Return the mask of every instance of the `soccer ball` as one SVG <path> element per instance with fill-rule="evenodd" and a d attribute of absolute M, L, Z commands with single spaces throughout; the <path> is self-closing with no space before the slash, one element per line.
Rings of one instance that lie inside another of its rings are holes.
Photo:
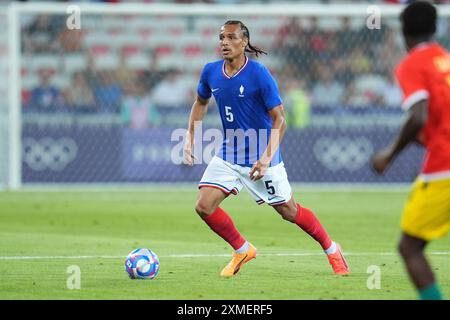
<path fill-rule="evenodd" d="M 159 269 L 159 260 L 156 254 L 152 251 L 146 248 L 139 248 L 129 253 L 125 260 L 125 269 L 131 279 L 152 279 L 156 277 L 158 273 Z"/>

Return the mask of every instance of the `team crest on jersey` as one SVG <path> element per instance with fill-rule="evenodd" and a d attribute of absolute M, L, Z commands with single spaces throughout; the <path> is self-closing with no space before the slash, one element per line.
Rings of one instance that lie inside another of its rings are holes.
<path fill-rule="evenodd" d="M 243 95 L 245 89 L 243 85 L 241 85 L 239 89 L 240 92 L 239 97 L 244 97 L 244 93 Z"/>

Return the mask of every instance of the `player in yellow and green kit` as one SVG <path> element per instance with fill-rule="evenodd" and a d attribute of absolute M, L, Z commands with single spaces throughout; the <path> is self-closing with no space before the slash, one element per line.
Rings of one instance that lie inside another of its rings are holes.
<path fill-rule="evenodd" d="M 402 29 L 408 53 L 398 66 L 395 73 L 404 95 L 402 107 L 407 110 L 409 115 L 398 136 L 388 148 L 376 154 L 373 159 L 373 167 L 379 174 L 383 173 L 394 159 L 410 142 L 417 141 L 426 148 L 426 154 L 421 173 L 417 179 L 404 210 L 401 223 L 402 235 L 399 245 L 399 250 L 411 279 L 420 294 L 421 299 L 443 299 L 442 295 L 436 283 L 434 275 L 424 254 L 424 249 L 429 242 L 446 235 L 450 227 L 450 54 L 441 46 L 431 40 L 436 30 L 437 12 L 434 6 L 427 2 L 413 2 L 401 14 Z"/>

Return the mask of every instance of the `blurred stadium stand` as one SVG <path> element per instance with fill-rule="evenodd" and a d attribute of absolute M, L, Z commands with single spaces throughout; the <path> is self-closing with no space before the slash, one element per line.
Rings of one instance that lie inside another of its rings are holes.
<path fill-rule="evenodd" d="M 64 27 L 65 19 L 61 16 L 25 16 L 22 20 L 22 85 L 23 110 L 27 113 L 55 112 L 70 113 L 86 113 L 105 112 L 119 114 L 122 100 L 127 93 L 126 89 L 141 83 L 143 88 L 142 93 L 148 96 L 163 117 L 168 105 L 161 97 L 161 89 L 167 82 L 182 96 L 168 100 L 177 102 L 170 107 L 183 107 L 184 113 L 194 99 L 199 72 L 205 63 L 219 58 L 217 35 L 224 18 L 220 17 L 196 19 L 192 17 L 159 17 L 125 16 L 121 17 L 86 15 L 82 18 L 82 30 L 69 30 Z M 363 19 L 345 17 L 339 18 L 273 18 L 249 17 L 245 22 L 250 30 L 251 42 L 266 49 L 270 55 L 259 58 L 274 74 L 289 108 L 291 92 L 303 94 L 313 113 L 329 111 L 347 107 L 383 109 L 399 106 L 401 95 L 391 75 L 392 69 L 404 52 L 399 34 L 390 25 L 397 26 L 396 20 L 389 21 L 379 30 L 368 30 Z M 93 105 L 77 104 L 67 95 L 73 86 L 95 97 Z M 442 42 L 448 46 L 449 42 L 443 31 Z"/>

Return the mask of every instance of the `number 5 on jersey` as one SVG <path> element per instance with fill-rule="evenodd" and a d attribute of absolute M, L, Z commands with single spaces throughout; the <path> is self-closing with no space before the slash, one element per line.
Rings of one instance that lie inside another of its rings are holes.
<path fill-rule="evenodd" d="M 228 122 L 232 122 L 234 121 L 234 117 L 230 106 L 225 106 L 225 111 L 226 119 Z"/>

